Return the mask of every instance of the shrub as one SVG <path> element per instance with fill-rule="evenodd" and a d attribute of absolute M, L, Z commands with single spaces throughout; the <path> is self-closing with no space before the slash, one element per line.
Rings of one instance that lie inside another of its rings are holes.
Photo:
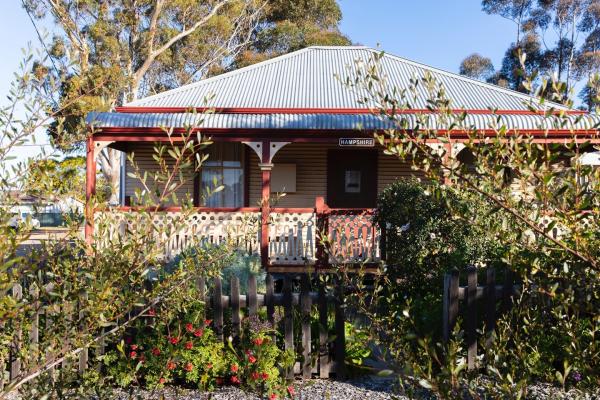
<path fill-rule="evenodd" d="M 381 194 L 378 200 L 378 222 L 386 226 L 386 239 L 387 273 L 389 281 L 393 283 L 386 296 L 392 298 L 396 297 L 403 308 L 406 297 L 412 300 L 414 309 L 423 311 L 416 316 L 420 321 L 420 326 L 430 332 L 439 331 L 441 312 L 441 293 L 444 274 L 454 268 L 463 269 L 469 264 L 486 265 L 497 263 L 501 247 L 495 239 L 486 234 L 481 226 L 471 223 L 476 217 L 480 219 L 491 207 L 475 199 L 457 195 L 449 188 L 442 189 L 434 183 L 424 183 L 415 179 L 398 181 L 386 188 Z"/>
<path fill-rule="evenodd" d="M 204 304 L 198 300 L 194 289 L 185 289 L 158 308 L 151 310 L 145 321 L 139 321 L 103 358 L 107 373 L 119 386 L 126 387 L 133 385 L 151 388 L 161 387 L 167 384 L 184 384 L 210 391 L 221 385 L 237 385 L 256 392 L 284 398 L 289 391 L 283 373 L 292 366 L 295 360 L 294 352 L 280 350 L 273 339 L 275 332 L 258 317 L 245 318 L 240 338 L 234 343 L 230 337 L 227 345 L 219 340 L 211 326 L 211 321 L 202 319 Z"/>

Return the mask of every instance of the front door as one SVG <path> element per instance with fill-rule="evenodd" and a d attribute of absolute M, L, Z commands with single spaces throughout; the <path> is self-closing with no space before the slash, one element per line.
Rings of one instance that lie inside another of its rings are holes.
<path fill-rule="evenodd" d="M 377 191 L 377 151 L 372 149 L 366 150 L 355 150 L 333 149 L 328 151 L 327 178 L 327 206 L 334 208 L 374 208 L 376 205 Z"/>

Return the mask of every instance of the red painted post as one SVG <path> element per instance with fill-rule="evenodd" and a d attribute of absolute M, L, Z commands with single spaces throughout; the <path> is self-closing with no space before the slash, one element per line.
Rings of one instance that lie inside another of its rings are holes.
<path fill-rule="evenodd" d="M 95 146 L 93 136 L 90 135 L 87 139 L 86 164 L 86 196 L 85 225 L 85 238 L 88 243 L 91 243 L 94 229 L 93 222 L 94 206 L 93 208 L 92 200 L 95 195 L 96 189 L 96 161 L 94 157 L 94 148 Z"/>
<path fill-rule="evenodd" d="M 315 200 L 315 209 L 317 230 L 316 235 L 316 267 L 325 268 L 328 263 L 328 259 L 322 235 L 327 236 L 328 232 L 327 210 L 327 206 L 325 203 L 324 197 L 318 196 Z"/>
<path fill-rule="evenodd" d="M 266 269 L 269 263 L 269 225 L 270 203 L 271 179 L 271 170 L 272 166 L 270 162 L 270 141 L 262 141 L 262 158 L 260 166 L 262 173 L 262 190 L 261 213 L 261 265 Z"/>

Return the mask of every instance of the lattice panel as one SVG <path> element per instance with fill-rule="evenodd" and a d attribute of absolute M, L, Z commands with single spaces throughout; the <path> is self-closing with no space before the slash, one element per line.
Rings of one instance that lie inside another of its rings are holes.
<path fill-rule="evenodd" d="M 373 220 L 373 216 L 366 214 L 331 214 L 328 218 L 329 227 L 328 232 L 330 243 L 329 263 L 338 264 L 352 262 L 368 262 L 380 260 L 380 251 L 379 247 L 380 235 L 379 227 Z"/>
<path fill-rule="evenodd" d="M 141 225 L 152 224 L 153 228 L 148 231 L 152 237 L 148 239 L 164 248 L 164 254 L 167 259 L 171 259 L 184 249 L 193 246 L 205 244 L 213 244 L 232 243 L 249 254 L 258 254 L 260 249 L 259 240 L 259 228 L 260 214 L 252 212 L 195 212 L 190 214 L 177 212 L 158 212 L 151 216 L 145 213 L 107 211 L 95 213 L 95 225 L 99 228 L 95 240 L 98 245 L 105 246 L 120 240 L 128 232 L 137 232 Z"/>

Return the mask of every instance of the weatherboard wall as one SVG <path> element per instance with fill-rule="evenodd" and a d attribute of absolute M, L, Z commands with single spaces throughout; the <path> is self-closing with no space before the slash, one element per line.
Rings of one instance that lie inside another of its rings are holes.
<path fill-rule="evenodd" d="M 277 154 L 273 160 L 275 164 L 296 164 L 296 192 L 283 195 L 272 194 L 276 207 L 314 207 L 316 196 L 326 196 L 327 188 L 327 153 L 329 149 L 340 149 L 336 144 L 308 143 L 292 143 L 283 147 Z M 395 156 L 384 155 L 381 148 L 378 152 L 378 193 L 397 179 L 420 175 L 411 169 L 410 163 L 400 161 Z M 254 152 L 248 149 L 247 153 L 249 157 L 248 164 L 248 206 L 256 206 L 260 205 L 262 183 L 258 157 Z M 134 153 L 134 161 L 142 175 L 147 171 L 149 176 L 158 171 L 158 165 L 153 156 L 154 152 L 152 144 L 137 144 L 129 151 Z M 127 176 L 125 180 L 126 186 L 125 195 L 135 199 L 135 190 L 144 188 L 139 179 Z M 189 174 L 185 177 L 186 181 L 177 191 L 178 199 L 184 199 L 186 195 L 193 196 L 193 175 Z M 133 165 L 128 161 L 126 167 L 127 174 L 134 171 Z M 155 190 L 149 177 L 150 190 Z"/>

